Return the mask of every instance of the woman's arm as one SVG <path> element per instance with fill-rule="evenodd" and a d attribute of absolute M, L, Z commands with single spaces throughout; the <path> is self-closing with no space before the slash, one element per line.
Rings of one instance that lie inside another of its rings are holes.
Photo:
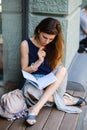
<path fill-rule="evenodd" d="M 37 71 L 39 66 L 41 65 L 44 59 L 44 56 L 42 59 L 41 56 L 39 56 L 41 52 L 41 49 L 39 49 L 38 54 L 39 52 L 38 59 L 34 64 L 33 62 L 33 65 L 28 66 L 29 62 L 29 49 L 27 41 L 26 40 L 22 42 L 20 46 L 20 50 L 21 60 L 21 66 L 22 70 L 26 71 L 30 73 Z"/>
<path fill-rule="evenodd" d="M 32 72 L 31 68 L 28 66 L 29 61 L 29 57 L 28 59 L 29 55 L 28 57 L 29 51 L 28 44 L 26 40 L 25 40 L 21 43 L 20 48 L 20 54 L 21 66 L 22 70 L 29 72 Z"/>

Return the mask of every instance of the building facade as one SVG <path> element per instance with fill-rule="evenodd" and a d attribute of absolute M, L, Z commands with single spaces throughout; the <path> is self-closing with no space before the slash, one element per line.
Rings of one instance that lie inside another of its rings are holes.
<path fill-rule="evenodd" d="M 3 80 L 5 84 L 7 81 L 11 81 L 18 82 L 21 80 L 21 76 L 20 59 L 20 44 L 23 38 L 23 30 L 26 23 L 27 22 L 27 27 L 28 35 L 31 36 L 33 35 L 33 31 L 35 27 L 38 23 L 41 20 L 46 17 L 53 17 L 61 21 L 63 33 L 66 49 L 65 53 L 65 57 L 64 64 L 67 68 L 68 69 L 76 53 L 79 46 L 79 33 L 80 11 L 82 4 L 82 3 L 86 3 L 86 0 L 84 0 L 84 2 L 81 0 L 37 0 L 3 0 L 2 3 L 2 25 L 3 45 Z M 28 19 L 26 22 L 26 16 L 25 19 L 25 24 L 23 24 L 24 17 L 23 16 L 24 3 L 25 3 L 28 2 L 28 8 L 27 13 Z"/>

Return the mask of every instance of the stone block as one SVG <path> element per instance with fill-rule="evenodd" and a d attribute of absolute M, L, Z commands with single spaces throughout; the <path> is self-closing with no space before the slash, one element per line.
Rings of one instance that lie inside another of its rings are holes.
<path fill-rule="evenodd" d="M 22 0 L 2 0 L 2 4 L 3 8 L 2 7 L 3 12 L 11 12 L 12 13 L 17 12 L 21 12 L 22 11 L 21 4 L 22 6 L 21 1 Z"/>
<path fill-rule="evenodd" d="M 74 14 L 73 12 L 70 16 L 66 17 L 67 24 L 67 28 L 65 29 L 67 29 L 67 33 L 64 32 L 65 36 L 66 34 L 65 38 L 66 48 L 66 52 L 65 56 L 66 66 L 69 67 L 69 66 L 72 61 L 72 60 L 76 53 L 79 47 L 79 36 L 80 22 L 80 8 L 78 8 L 75 12 L 74 10 Z"/>
<path fill-rule="evenodd" d="M 86 4 L 87 6 L 87 0 L 82 0 L 82 6 L 81 4 L 82 9 Z"/>
<path fill-rule="evenodd" d="M 0 36 L 2 33 L 2 17 L 0 12 Z"/>
<path fill-rule="evenodd" d="M 21 14 L 17 13 L 19 14 L 15 13 L 15 14 L 8 13 L 10 14 L 3 13 L 3 18 L 2 16 L 3 24 L 2 23 L 3 41 L 4 44 L 3 49 L 4 49 L 3 52 L 4 54 L 3 55 L 4 59 L 3 57 L 4 63 L 4 81 L 10 80 L 14 81 L 12 80 L 19 80 L 18 75 L 20 67 L 20 50 L 19 50 L 21 39 L 22 41 L 22 27 Z"/>
<path fill-rule="evenodd" d="M 29 3 L 30 1 L 29 8 L 29 12 L 33 13 L 37 13 L 37 14 L 41 13 L 48 14 L 54 14 L 59 15 L 64 14 L 62 15 L 67 15 L 74 11 L 77 7 L 81 5 L 82 1 L 83 0 L 43 0 L 45 1 L 41 0 L 30 0 Z"/>
<path fill-rule="evenodd" d="M 77 10 L 72 13 L 72 14 L 65 17 L 52 17 L 57 19 L 61 22 L 62 26 L 62 28 L 65 44 L 66 48 L 65 55 L 65 66 L 68 68 L 78 48 L 79 44 L 79 20 L 80 12 L 80 8 L 77 9 Z M 33 32 L 37 24 L 43 19 L 47 17 L 49 17 L 49 15 L 45 17 L 41 15 L 38 15 L 38 16 L 34 14 L 32 15 L 31 13 L 29 16 L 30 21 L 29 22 L 29 32 L 30 36 L 33 36 Z"/>

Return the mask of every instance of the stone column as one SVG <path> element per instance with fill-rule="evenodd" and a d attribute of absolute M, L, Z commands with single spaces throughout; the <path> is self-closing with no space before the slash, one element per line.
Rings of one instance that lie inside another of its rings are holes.
<path fill-rule="evenodd" d="M 20 54 L 19 47 L 22 37 L 22 13 L 21 4 L 21 0 L 3 0 L 2 3 L 2 26 L 3 42 L 4 46 L 3 51 L 3 56 L 4 64 L 3 69 L 4 67 L 4 72 L 3 76 L 4 78 L 4 82 L 11 81 L 19 82 L 20 78 Z"/>
<path fill-rule="evenodd" d="M 82 7 L 81 5 L 82 9 L 86 4 L 87 6 L 87 0 L 82 0 Z"/>
<path fill-rule="evenodd" d="M 80 9 L 79 5 L 80 6 L 82 2 L 82 0 L 45 0 L 47 1 L 43 0 L 30 0 L 29 9 L 29 32 L 31 37 L 33 35 L 33 31 L 35 27 L 38 23 L 41 20 L 46 17 L 53 17 L 59 20 L 60 20 L 61 24 L 62 24 L 62 28 L 65 42 L 66 47 L 65 56 L 65 66 L 68 68 L 78 48 L 79 44 L 79 21 L 80 13 Z"/>
<path fill-rule="evenodd" d="M 29 28 L 28 26 L 29 32 L 29 36 L 32 36 L 35 26 L 44 18 L 48 17 L 52 17 L 56 18 L 61 21 L 63 33 L 66 47 L 65 55 L 65 59 L 64 63 L 67 68 L 68 68 L 78 48 L 79 44 L 79 22 L 80 10 L 80 6 L 82 2 L 82 0 L 29 0 Z M 22 0 L 3 0 L 2 3 L 3 8 L 2 19 L 2 29 L 4 45 L 4 82 L 9 81 L 9 80 L 12 81 L 18 82 L 21 76 L 20 71 L 20 57 L 19 48 L 22 37 Z"/>

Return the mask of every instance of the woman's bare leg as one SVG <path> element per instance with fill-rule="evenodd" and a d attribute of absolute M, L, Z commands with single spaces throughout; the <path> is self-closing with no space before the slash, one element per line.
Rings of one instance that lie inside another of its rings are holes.
<path fill-rule="evenodd" d="M 74 105 L 78 102 L 79 98 L 78 97 L 74 97 L 72 96 L 66 95 L 66 92 L 63 97 L 64 99 L 65 105 L 69 106 L 67 105 L 71 106 Z M 54 99 L 52 95 L 48 100 L 48 102 L 50 102 L 54 103 Z M 83 103 L 83 105 L 84 105 L 84 104 Z"/>
<path fill-rule="evenodd" d="M 70 106 L 71 105 L 75 105 L 78 101 L 80 99 L 72 96 L 70 96 L 65 93 L 63 97 L 64 97 L 65 105 L 69 105 Z"/>
<path fill-rule="evenodd" d="M 50 98 L 51 96 L 52 98 L 52 96 L 55 92 L 60 86 L 62 82 L 65 77 L 66 73 L 67 73 L 65 68 L 64 67 L 60 69 L 56 75 L 56 76 L 58 80 L 54 83 L 47 87 L 44 93 L 38 102 L 32 107 L 31 106 L 31 110 L 30 108 L 31 113 L 35 113 L 33 114 L 38 115 L 39 112 L 44 105 Z"/>
<path fill-rule="evenodd" d="M 44 93 L 40 99 L 35 105 L 30 108 L 29 109 L 30 114 L 33 115 L 38 115 L 39 112 L 44 105 L 47 101 L 54 102 L 53 96 L 52 96 L 55 92 L 60 86 L 65 77 L 66 73 L 67 73 L 65 68 L 64 67 L 60 69 L 56 75 L 56 76 L 58 80 L 54 83 L 47 87 Z M 66 105 L 75 105 L 79 99 L 77 98 L 73 99 L 75 98 L 73 96 L 72 99 L 68 96 L 67 96 L 65 92 L 64 96 L 64 100 Z M 33 120 L 29 119 L 26 121 L 30 124 L 32 124 L 36 123 L 36 120 Z"/>

